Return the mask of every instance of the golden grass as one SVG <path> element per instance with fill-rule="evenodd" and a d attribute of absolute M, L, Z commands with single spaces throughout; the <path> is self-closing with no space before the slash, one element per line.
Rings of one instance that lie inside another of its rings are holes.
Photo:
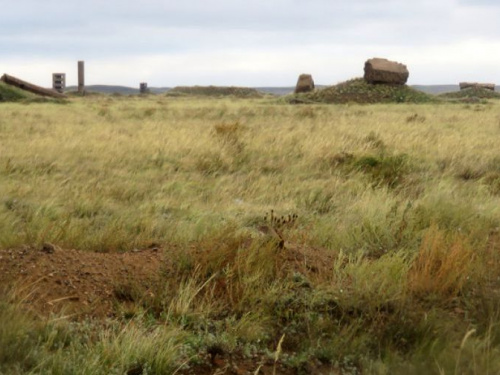
<path fill-rule="evenodd" d="M 408 279 L 410 292 L 420 296 L 429 296 L 443 300 L 455 297 L 460 293 L 465 283 L 471 276 L 473 270 L 475 269 L 474 264 L 475 255 L 466 237 L 460 235 L 448 236 L 433 225 L 424 236 L 418 253 L 408 274 Z"/>
<path fill-rule="evenodd" d="M 497 138 L 500 134 L 499 104 L 345 105 L 288 106 L 272 100 L 196 99 L 151 96 L 74 98 L 67 104 L 0 104 L 0 246 L 5 248 L 26 245 L 38 246 L 43 242 L 91 251 L 126 251 L 160 243 L 174 263 L 165 277 L 165 285 L 141 323 L 154 321 L 150 339 L 142 328 L 104 337 L 93 354 L 96 366 L 111 361 L 101 356 L 104 351 L 121 364 L 114 369 L 125 370 L 138 355 L 146 365 L 160 370 L 173 367 L 172 361 L 204 362 L 201 352 L 211 345 L 220 345 L 229 353 L 279 352 L 280 361 L 298 370 L 313 357 L 344 371 L 367 369 L 379 374 L 418 368 L 423 357 L 433 359 L 426 372 L 467 370 L 467 360 L 479 355 L 477 369 L 499 368 L 492 355 L 498 351 L 498 305 L 493 297 L 500 288 L 494 266 L 498 265 L 500 214 L 498 179 L 500 172 Z M 267 224 L 264 215 L 272 209 L 279 215 L 299 215 L 294 225 L 282 231 L 283 245 L 261 230 Z M 152 351 L 165 332 L 169 362 L 164 364 Z M 176 337 L 182 337 L 188 348 L 179 358 Z M 133 353 L 128 345 L 136 339 L 144 343 Z M 60 351 L 49 360 L 61 366 Z M 468 336 L 460 349 L 461 340 L 474 328 L 478 334 Z M 173 330 L 157 328 L 157 324 L 173 325 Z M 125 357 L 116 354 L 127 347 Z M 16 332 L 23 332 L 21 319 Z"/>
<path fill-rule="evenodd" d="M 200 100 L 192 101 L 152 97 L 145 99 L 104 98 L 74 101 L 66 106 L 51 104 L 2 104 L 0 164 L 5 181 L 1 193 L 8 205 L 12 202 L 16 215 L 4 209 L 7 222 L 22 214 L 30 218 L 7 229 L 16 231 L 5 238 L 6 245 L 47 240 L 66 246 L 102 250 L 126 249 L 144 245 L 149 241 L 165 241 L 173 224 L 178 234 L 189 238 L 194 230 L 191 213 L 198 219 L 205 213 L 214 219 L 239 218 L 243 215 L 261 215 L 271 207 L 287 212 L 294 210 L 310 214 L 328 214 L 335 209 L 340 217 L 349 217 L 353 207 L 383 199 L 384 191 L 367 191 L 363 175 L 327 164 L 332 156 L 344 152 L 360 157 L 380 153 L 406 155 L 413 168 L 404 176 L 408 183 L 402 187 L 412 199 L 415 194 L 436 194 L 436 182 L 466 198 L 468 186 L 455 179 L 466 171 L 472 176 L 495 171 L 495 136 L 500 130 L 493 105 L 467 108 L 449 105 L 392 106 L 312 106 L 306 108 L 314 115 L 303 117 L 304 107 L 287 107 L 261 101 Z M 484 209 L 495 210 L 497 197 L 480 196 Z M 413 112 L 426 119 L 422 122 L 406 121 Z M 111 237 L 116 233 L 126 241 Z M 168 223 L 168 217 L 175 217 L 174 223 Z"/>

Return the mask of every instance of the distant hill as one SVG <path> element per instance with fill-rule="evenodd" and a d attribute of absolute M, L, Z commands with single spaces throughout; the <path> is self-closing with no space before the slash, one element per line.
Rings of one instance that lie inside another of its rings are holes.
<path fill-rule="evenodd" d="M 436 95 L 449 92 L 455 92 L 460 90 L 458 85 L 412 85 L 411 87 L 417 90 L 430 94 Z"/>
<path fill-rule="evenodd" d="M 295 87 L 256 87 L 255 89 L 261 92 L 268 94 L 279 95 L 277 96 L 287 95 L 291 93 L 293 93 Z"/>

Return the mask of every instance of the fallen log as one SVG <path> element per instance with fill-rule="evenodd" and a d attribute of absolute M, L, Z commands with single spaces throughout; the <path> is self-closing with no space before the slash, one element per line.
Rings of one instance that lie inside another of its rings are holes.
<path fill-rule="evenodd" d="M 9 75 L 5 73 L 0 79 L 5 83 L 33 93 L 39 95 L 43 96 L 47 96 L 55 98 L 66 98 L 66 95 L 57 92 L 53 90 L 44 88 L 30 83 Z"/>

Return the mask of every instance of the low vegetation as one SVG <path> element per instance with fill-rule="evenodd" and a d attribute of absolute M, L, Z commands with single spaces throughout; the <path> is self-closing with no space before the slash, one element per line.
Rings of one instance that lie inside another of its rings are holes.
<path fill-rule="evenodd" d="M 416 90 L 406 85 L 369 84 L 362 78 L 357 78 L 339 84 L 315 91 L 309 93 L 292 95 L 285 98 L 286 101 L 293 103 L 334 103 L 338 104 L 353 103 L 363 104 L 386 103 L 428 103 L 436 101 L 434 96 Z"/>
<path fill-rule="evenodd" d="M 166 95 L 171 97 L 182 96 L 190 96 L 213 97 L 229 97 L 227 96 L 238 98 L 262 98 L 264 94 L 252 88 L 241 87 L 237 87 L 231 86 L 232 87 L 218 86 L 178 86 L 168 91 Z"/>
<path fill-rule="evenodd" d="M 4 83 L 5 82 L 0 81 L 0 102 L 12 102 L 29 99 L 35 96 L 25 91 L 9 85 Z"/>
<path fill-rule="evenodd" d="M 312 104 L 292 106 L 267 99 L 255 100 L 180 98 L 164 96 L 71 98 L 68 105 L 3 103 L 0 107 L 0 249 L 41 249 L 46 242 L 59 248 L 111 253 L 158 247 L 165 257 L 158 285 L 146 296 L 140 293 L 139 280 L 130 279 L 130 284 L 105 286 L 115 290 L 115 312 L 106 319 L 50 315 L 29 308 L 29 286 L 9 284 L 0 303 L 0 373 L 176 374 L 248 371 L 257 374 L 260 368 L 274 374 L 491 374 L 500 373 L 500 159 L 496 139 L 500 132 L 497 102 L 435 105 L 423 94 L 400 87 L 403 104 L 352 105 L 361 94 L 346 94 L 347 105 Z M 333 102 L 343 86 L 349 92 L 363 83 L 357 81 L 301 97 Z M 398 101 L 396 91 L 376 88 L 389 101 Z M 367 104 L 374 93 L 362 96 Z"/>
<path fill-rule="evenodd" d="M 442 98 L 453 99 L 460 99 L 463 101 L 472 101 L 476 100 L 477 101 L 483 99 L 496 99 L 500 98 L 500 93 L 495 92 L 495 91 L 484 88 L 478 87 L 469 87 L 471 88 L 466 88 L 459 91 L 448 93 L 444 93 L 438 96 Z"/>

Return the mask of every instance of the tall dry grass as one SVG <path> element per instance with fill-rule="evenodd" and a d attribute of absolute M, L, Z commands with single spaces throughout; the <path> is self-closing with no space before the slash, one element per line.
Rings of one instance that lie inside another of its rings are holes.
<path fill-rule="evenodd" d="M 93 370 L 100 366 L 122 372 L 136 365 L 157 373 L 187 363 L 205 363 L 209 347 L 250 358 L 257 353 L 272 355 L 280 347 L 280 361 L 298 371 L 305 371 L 312 358 L 342 372 L 383 373 L 426 371 L 430 373 L 494 373 L 500 364 L 494 357 L 498 350 L 498 237 L 500 218 L 497 137 L 500 133 L 497 102 L 488 104 L 287 106 L 271 100 L 192 99 L 150 96 L 142 98 L 96 97 L 74 99 L 68 104 L 1 104 L 0 111 L 0 246 L 6 248 L 48 242 L 89 251 L 125 251 L 160 243 L 173 261 L 163 287 L 146 308 L 138 308 L 134 327 L 122 321 L 116 331 L 81 342 L 84 333 L 77 331 L 69 353 L 45 348 L 52 339 L 33 340 L 25 331 L 46 332 L 48 326 L 33 328 L 30 318 L 2 328 L 2 342 L 12 342 L 12 338 L 27 337 L 26 347 L 45 356 L 20 357 L 16 347 L 2 354 L 8 369 L 67 369 L 65 362 Z M 271 209 L 278 215 L 299 215 L 293 226 L 274 229 L 264 217 Z M 166 363 L 153 352 L 160 342 L 165 353 Z M 15 315 L 7 304 L 2 314 Z"/>

